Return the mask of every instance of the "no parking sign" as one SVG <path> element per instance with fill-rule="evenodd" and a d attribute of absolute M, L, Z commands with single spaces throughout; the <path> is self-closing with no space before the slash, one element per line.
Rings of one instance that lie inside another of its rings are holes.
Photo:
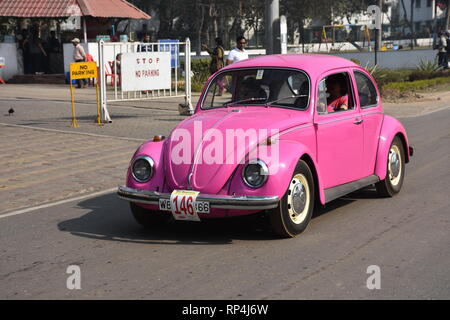
<path fill-rule="evenodd" d="M 97 66 L 96 62 L 79 62 L 75 63 L 71 63 L 70 66 L 70 76 L 71 80 L 80 79 L 93 78 L 97 78 L 98 73 L 97 70 Z"/>
<path fill-rule="evenodd" d="M 140 53 L 124 53 L 121 57 L 121 79 L 122 91 L 132 91 L 148 90 L 171 89 L 171 57 L 170 52 L 142 52 Z"/>
<path fill-rule="evenodd" d="M 75 112 L 75 107 L 72 80 L 85 79 L 95 78 L 97 80 L 96 83 L 97 111 L 97 122 L 100 126 L 101 123 L 100 116 L 99 91 L 98 80 L 98 68 L 96 62 L 81 62 L 71 63 L 69 68 L 70 74 L 70 85 L 72 108 L 72 118 L 71 127 L 78 128 L 78 123 L 76 119 Z"/>

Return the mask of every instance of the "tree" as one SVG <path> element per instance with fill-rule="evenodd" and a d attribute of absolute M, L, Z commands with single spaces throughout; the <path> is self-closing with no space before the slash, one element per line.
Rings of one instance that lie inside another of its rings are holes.
<path fill-rule="evenodd" d="M 258 34 L 263 28 L 264 24 L 263 19 L 264 21 L 264 12 L 265 8 L 264 1 L 256 0 L 249 0 L 244 3 L 243 10 L 244 16 L 245 26 L 247 30 L 253 30 L 255 37 L 255 41 L 257 47 L 258 44 Z"/>
<path fill-rule="evenodd" d="M 444 30 L 449 30 L 450 28 L 450 0 L 447 0 L 446 9 L 446 14 Z"/>
<path fill-rule="evenodd" d="M 225 47 L 231 48 L 234 44 L 234 39 L 248 30 L 254 31 L 256 43 L 258 35 L 263 29 L 264 23 L 264 0 L 230 0 L 226 2 L 217 0 L 128 0 L 146 12 L 154 9 L 160 22 L 158 34 L 159 38 L 183 39 L 188 36 L 193 42 L 193 47 L 199 48 L 201 42 L 212 45 L 215 37 L 219 36 L 223 39 Z M 291 39 L 296 30 L 300 31 L 302 42 L 304 38 L 304 27 L 312 19 L 320 19 L 329 25 L 334 17 L 340 16 L 349 18 L 353 13 L 365 10 L 370 2 L 378 2 L 374 0 L 288 0 L 280 0 L 280 14 L 285 14 L 288 24 L 288 34 Z"/>

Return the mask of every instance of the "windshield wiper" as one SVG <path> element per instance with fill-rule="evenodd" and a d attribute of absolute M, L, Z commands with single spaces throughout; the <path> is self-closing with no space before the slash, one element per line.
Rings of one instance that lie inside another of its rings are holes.
<path fill-rule="evenodd" d="M 245 99 L 236 101 L 229 101 L 222 104 L 224 105 L 222 106 L 227 107 L 233 104 L 236 104 L 244 102 L 259 101 L 266 100 L 266 98 L 249 98 Z"/>
<path fill-rule="evenodd" d="M 265 107 L 267 107 L 273 104 L 274 103 L 287 99 L 291 98 L 308 97 L 308 95 L 293 95 L 284 97 L 271 101 L 267 102 L 265 105 Z"/>

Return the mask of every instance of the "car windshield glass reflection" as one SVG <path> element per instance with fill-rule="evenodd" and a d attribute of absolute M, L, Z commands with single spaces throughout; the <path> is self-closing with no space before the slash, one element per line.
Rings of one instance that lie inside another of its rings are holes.
<path fill-rule="evenodd" d="M 202 108 L 207 109 L 243 105 L 247 106 L 258 105 L 295 108 L 300 110 L 304 110 L 308 107 L 309 99 L 309 80 L 305 73 L 300 71 L 277 69 L 258 69 L 237 70 L 226 71 L 214 78 L 210 85 L 203 101 Z"/>

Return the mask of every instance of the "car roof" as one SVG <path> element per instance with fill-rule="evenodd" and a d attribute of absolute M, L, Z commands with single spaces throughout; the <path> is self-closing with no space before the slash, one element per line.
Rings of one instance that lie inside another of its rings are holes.
<path fill-rule="evenodd" d="M 284 67 L 301 69 L 312 75 L 319 75 L 329 70 L 342 67 L 359 67 L 357 64 L 347 59 L 335 56 L 324 54 L 278 54 L 276 55 L 271 55 L 259 56 L 237 62 L 225 67 L 224 69 L 244 68 L 251 67 Z"/>

